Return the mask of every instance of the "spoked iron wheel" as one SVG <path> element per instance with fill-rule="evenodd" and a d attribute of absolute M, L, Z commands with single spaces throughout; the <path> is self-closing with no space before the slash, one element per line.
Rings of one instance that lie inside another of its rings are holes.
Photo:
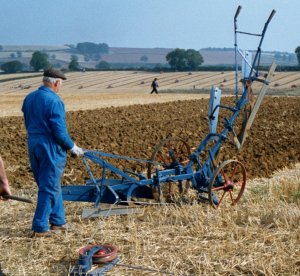
<path fill-rule="evenodd" d="M 147 174 L 148 178 L 152 178 L 155 173 L 156 169 L 162 170 L 171 169 L 178 165 L 185 165 L 189 161 L 189 157 L 191 153 L 190 147 L 183 139 L 170 137 L 169 138 L 162 140 L 156 147 L 152 155 L 150 160 L 155 163 L 148 163 L 148 169 Z M 189 185 L 189 181 L 180 181 L 176 182 L 163 183 L 162 182 L 160 192 L 158 188 L 153 188 L 153 196 L 157 201 L 162 202 L 173 202 L 187 192 Z"/>
<path fill-rule="evenodd" d="M 230 205 L 233 206 L 239 201 L 245 189 L 246 181 L 246 171 L 244 165 L 240 162 L 236 160 L 228 160 L 220 164 L 214 172 L 208 188 L 208 196 L 210 203 L 212 207 L 217 208 L 222 204 L 222 206 Z"/>

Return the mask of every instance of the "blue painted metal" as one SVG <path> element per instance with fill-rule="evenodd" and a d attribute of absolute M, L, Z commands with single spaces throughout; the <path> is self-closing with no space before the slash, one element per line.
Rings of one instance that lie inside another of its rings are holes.
<path fill-rule="evenodd" d="M 191 182 L 193 187 L 199 193 L 199 197 L 204 197 L 208 190 L 209 183 L 212 178 L 214 169 L 216 168 L 215 159 L 223 143 L 228 139 L 227 135 L 231 132 L 235 138 L 234 123 L 240 112 L 249 102 L 248 92 L 248 85 L 244 85 L 243 93 L 240 96 L 236 88 L 236 99 L 235 106 L 226 106 L 219 104 L 219 98 L 221 91 L 217 90 L 217 99 L 214 99 L 216 95 L 214 89 L 211 96 L 209 116 L 211 125 L 210 133 L 204 139 L 190 156 L 187 163 L 182 164 L 177 160 L 171 148 L 169 153 L 173 162 L 164 167 L 160 164 L 156 162 L 111 154 L 99 151 L 88 151 L 84 153 L 83 159 L 90 176 L 90 180 L 84 185 L 62 186 L 63 200 L 94 202 L 97 208 L 101 203 L 120 204 L 130 203 L 133 197 L 153 199 L 153 188 L 157 189 L 161 194 L 161 188 L 164 184 L 177 182 L 180 183 L 185 180 Z M 156 168 L 154 175 L 148 177 L 142 173 L 138 174 L 125 170 L 121 170 L 110 163 L 103 158 L 124 159 L 144 163 L 150 163 L 155 166 L 160 165 L 162 169 Z M 263 30 L 257 51 L 251 66 L 246 68 L 249 73 L 248 80 L 253 81 L 257 80 L 260 55 L 261 51 L 260 48 L 268 25 L 275 12 L 273 10 Z M 224 119 L 222 132 L 217 133 L 216 129 L 217 115 L 220 109 L 225 109 L 231 111 L 231 116 Z M 93 174 L 88 164 L 88 160 L 98 165 L 102 173 L 101 178 L 96 178 Z M 240 13 L 241 7 L 239 6 L 234 19 L 235 29 L 235 46 L 237 52 L 237 33 L 241 33 L 245 34 L 245 32 L 238 32 L 236 23 L 238 14 Z M 206 150 L 208 153 L 206 160 L 200 160 L 200 153 Z M 112 172 L 115 177 L 109 177 Z M 238 82 L 237 75 L 236 82 Z"/>
<path fill-rule="evenodd" d="M 90 249 L 80 256 L 78 263 L 74 266 L 70 272 L 69 276 L 100 276 L 104 275 L 104 273 L 110 270 L 115 265 L 119 262 L 120 258 L 118 257 L 117 257 L 112 261 L 106 263 L 100 267 L 93 268 L 93 255 L 100 250 L 104 248 L 103 246 L 95 246 Z"/>
<path fill-rule="evenodd" d="M 71 276 L 86 275 L 89 270 L 91 270 L 93 263 L 92 258 L 94 254 L 103 248 L 102 246 L 96 246 L 86 252 L 85 254 L 80 255 L 79 261 L 78 264 L 73 270 L 70 274 Z"/>
<path fill-rule="evenodd" d="M 237 22 L 237 18 L 240 12 L 242 7 L 240 6 L 238 6 L 236 13 L 234 17 L 234 37 L 235 55 L 235 82 L 236 88 L 235 86 L 236 96 L 236 101 L 238 98 L 238 66 L 237 55 L 238 51 L 237 36 L 237 27 L 238 29 Z"/>
<path fill-rule="evenodd" d="M 216 133 L 217 127 L 219 110 L 221 95 L 221 90 L 217 87 L 212 86 L 210 93 L 210 97 L 208 111 L 209 125 L 210 133 Z"/>
<path fill-rule="evenodd" d="M 242 68 L 242 78 L 244 79 L 248 79 L 250 74 L 251 69 L 252 57 L 252 53 L 249 51 L 243 51 Z"/>
<path fill-rule="evenodd" d="M 259 70 L 261 54 L 261 46 L 263 42 L 267 28 L 271 20 L 276 12 L 275 10 L 272 10 L 271 14 L 266 22 L 262 31 L 260 34 L 250 33 L 248 32 L 238 31 L 237 22 L 237 18 L 242 8 L 243 7 L 239 6 L 234 17 L 234 24 L 235 42 L 234 46 L 235 46 L 235 68 L 236 90 L 236 98 L 238 102 L 238 96 L 239 92 L 238 85 L 238 70 L 237 55 L 240 50 L 238 49 L 237 38 L 237 34 L 241 34 L 255 36 L 260 37 L 259 45 L 258 46 L 253 60 L 252 63 L 251 69 L 247 78 L 248 80 L 253 81 L 258 80 L 259 74 Z M 247 57 L 243 55 L 241 55 L 243 60 L 248 61 Z M 245 88 L 245 83 L 244 85 L 244 90 Z"/>

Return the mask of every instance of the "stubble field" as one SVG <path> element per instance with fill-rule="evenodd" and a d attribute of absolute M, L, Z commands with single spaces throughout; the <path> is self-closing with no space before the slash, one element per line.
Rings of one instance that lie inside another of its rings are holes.
<path fill-rule="evenodd" d="M 75 231 L 66 233 L 55 238 L 45 239 L 30 239 L 30 229 L 34 206 L 18 202 L 1 202 L 1 234 L 0 241 L 2 252 L 0 259 L 1 268 L 8 275 L 67 275 L 70 267 L 76 262 L 78 249 L 90 240 L 96 243 L 114 243 L 119 249 L 123 265 L 140 266 L 138 270 L 120 266 L 114 268 L 108 275 L 169 275 L 199 275 L 203 274 L 228 275 L 254 274 L 267 275 L 282 274 L 295 275 L 300 273 L 300 216 L 299 203 L 300 171 L 299 167 L 300 149 L 300 128 L 300 97 L 267 96 L 264 101 L 253 125 L 243 150 L 239 153 L 230 142 L 225 144 L 220 154 L 220 159 L 225 160 L 235 158 L 243 162 L 247 169 L 248 184 L 246 194 L 235 208 L 214 210 L 203 204 L 197 204 L 178 206 L 162 206 L 145 208 L 142 213 L 125 217 L 118 216 L 88 220 L 83 220 L 80 216 L 82 210 L 87 204 L 66 202 L 67 220 L 76 226 Z M 84 86 L 93 82 L 82 77 L 81 88 L 73 93 L 62 91 L 61 95 L 66 104 L 69 132 L 79 146 L 89 149 L 96 149 L 111 153 L 145 159 L 149 158 L 156 144 L 162 139 L 170 135 L 186 139 L 191 147 L 196 147 L 208 132 L 207 111 L 208 101 L 207 96 L 199 93 L 149 95 L 148 83 L 143 90 L 127 89 L 103 91 L 98 94 L 97 89 L 85 90 Z M 14 193 L 36 199 L 36 190 L 27 156 L 26 135 L 22 118 L 19 110 L 22 100 L 28 91 L 19 87 L 6 94 L 1 92 L 1 112 L 5 117 L 0 118 L 1 132 L 1 154 L 5 162 Z M 82 160 L 69 157 L 63 180 L 64 184 L 82 183 L 87 176 Z M 130 170 L 144 172 L 145 168 L 139 164 L 131 164 Z M 233 101 L 232 97 L 222 98 L 222 103 L 229 104 Z M 126 164 L 115 162 L 118 166 L 124 168 Z M 71 82 L 63 88 L 71 88 Z M 156 271 L 151 273 L 149 269 Z"/>

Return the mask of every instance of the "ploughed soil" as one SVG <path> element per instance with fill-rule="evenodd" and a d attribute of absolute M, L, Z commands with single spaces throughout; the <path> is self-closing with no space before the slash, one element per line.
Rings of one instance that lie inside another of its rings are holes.
<path fill-rule="evenodd" d="M 67 112 L 67 122 L 70 134 L 78 146 L 91 150 L 96 149 L 109 153 L 143 159 L 149 159 L 155 147 L 160 140 L 170 135 L 185 139 L 192 148 L 197 147 L 209 132 L 207 114 L 208 100 L 203 98 L 198 100 L 178 101 L 165 103 L 127 106 L 123 107 L 112 107 L 93 110 Z M 247 170 L 248 178 L 261 177 L 269 177 L 274 171 L 291 165 L 300 161 L 300 97 L 266 97 L 255 119 L 245 144 L 239 153 L 232 142 L 232 136 L 229 135 L 229 140 L 223 144 L 218 157 L 219 161 L 235 158 L 243 162 Z M 32 188 L 33 180 L 27 153 L 26 134 L 22 117 L 2 117 L 0 121 L 1 130 L 0 139 L 2 157 L 5 161 L 9 179 L 13 188 Z M 63 184 L 76 183 L 83 183 L 88 176 L 82 158 L 73 158 L 69 155 L 65 172 L 62 180 Z M 127 168 L 135 172 L 146 172 L 145 163 L 127 162 L 111 159 L 110 161 L 119 168 L 123 169 Z M 224 116 L 230 116 L 229 112 L 220 110 L 219 129 L 223 126 Z M 222 98 L 222 104 L 232 105 L 234 101 L 233 97 Z M 235 124 L 238 128 L 242 121 L 239 117 Z"/>

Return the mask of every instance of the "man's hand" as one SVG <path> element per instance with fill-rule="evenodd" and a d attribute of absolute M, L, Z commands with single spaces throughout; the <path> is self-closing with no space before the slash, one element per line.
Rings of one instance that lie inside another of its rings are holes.
<path fill-rule="evenodd" d="M 83 149 L 79 147 L 74 143 L 74 145 L 72 149 L 70 150 L 72 154 L 76 156 L 80 156 L 84 154 L 84 153 Z"/>
<path fill-rule="evenodd" d="M 3 160 L 2 159 L 0 155 L 0 198 L 3 195 L 11 195 L 10 187 L 9 186 L 9 182 L 6 173 Z"/>

